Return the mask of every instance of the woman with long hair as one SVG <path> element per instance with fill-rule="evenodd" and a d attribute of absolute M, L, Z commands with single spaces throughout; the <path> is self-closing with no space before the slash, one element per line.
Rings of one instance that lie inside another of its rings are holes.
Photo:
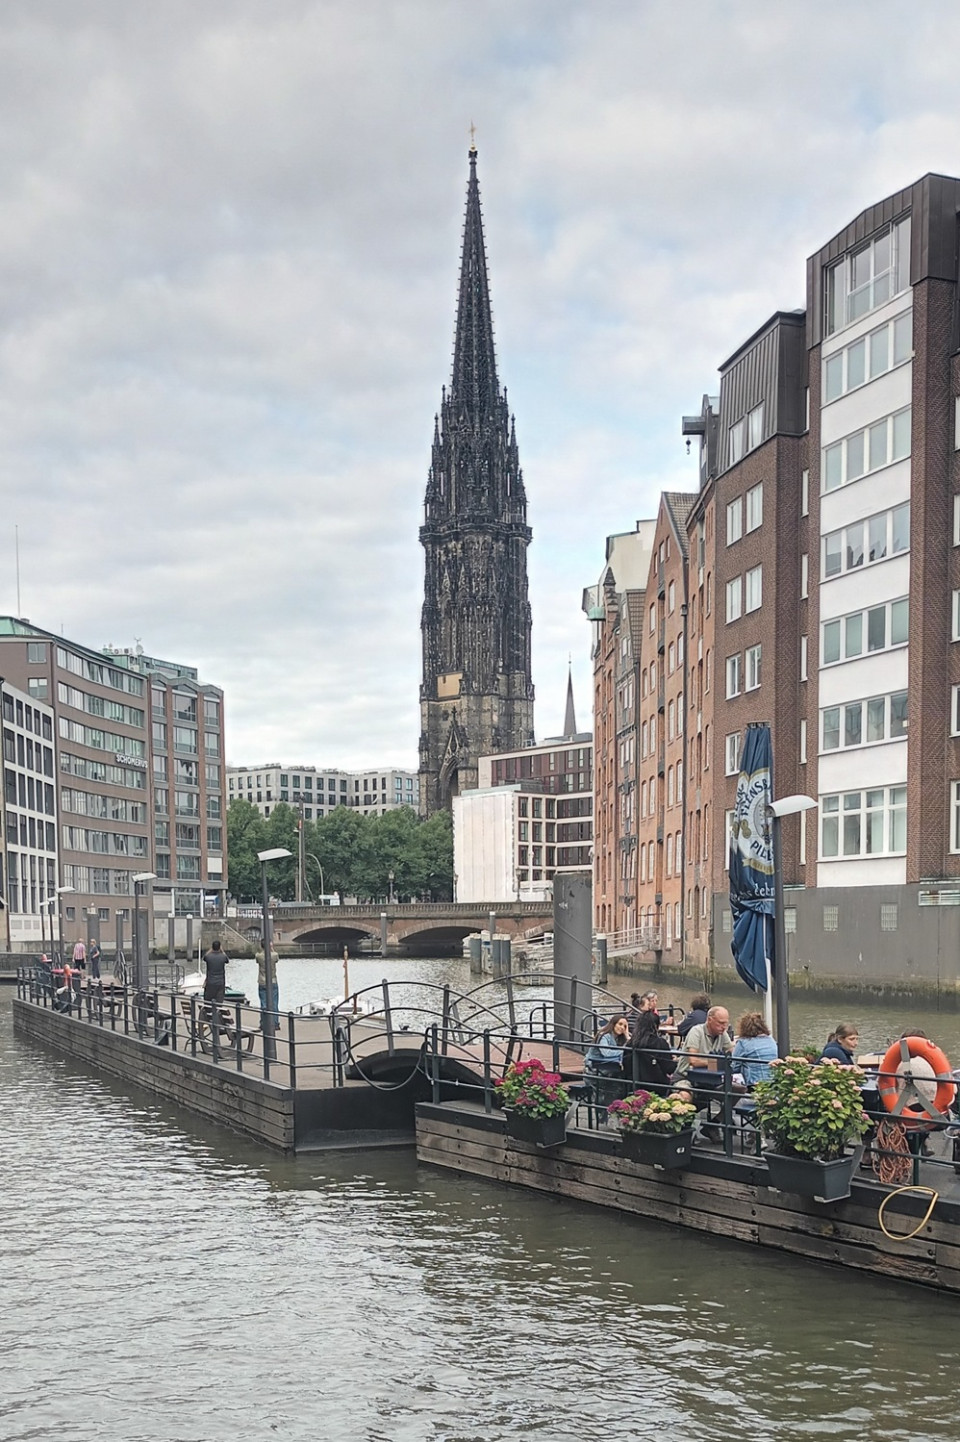
<path fill-rule="evenodd" d="M 628 1074 L 645 1086 L 661 1089 L 668 1084 L 674 1070 L 674 1058 L 669 1044 L 659 1031 L 657 1011 L 645 1010 L 638 1016 L 630 1042 L 632 1055 L 627 1067 Z"/>
<path fill-rule="evenodd" d="M 598 1079 L 593 1086 L 596 1105 L 605 1107 L 619 1095 L 620 1089 L 615 1080 L 622 1077 L 622 1066 L 623 1050 L 629 1040 L 630 1032 L 629 1022 L 623 1013 L 617 1013 L 599 1030 L 584 1056 L 584 1074 Z"/>
<path fill-rule="evenodd" d="M 769 1063 L 777 1057 L 777 1046 L 760 1012 L 747 1012 L 742 1015 L 739 1022 L 737 1038 L 733 1050 L 734 1070 L 741 1074 L 746 1085 L 751 1086 L 758 1082 L 769 1080 L 771 1072 Z"/>

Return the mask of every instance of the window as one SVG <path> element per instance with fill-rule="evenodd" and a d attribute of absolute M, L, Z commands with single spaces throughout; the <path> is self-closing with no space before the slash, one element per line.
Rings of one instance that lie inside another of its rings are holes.
<path fill-rule="evenodd" d="M 882 932 L 896 932 L 898 929 L 898 904 L 894 903 L 886 903 L 880 905 L 880 928 Z"/>
<path fill-rule="evenodd" d="M 953 736 L 960 736 L 960 685 L 953 685 L 951 693 L 951 727 L 950 734 Z"/>
<path fill-rule="evenodd" d="M 741 686 L 741 658 L 739 654 L 727 658 L 726 665 L 726 695 L 728 699 L 732 698 L 740 694 Z"/>
<path fill-rule="evenodd" d="M 911 408 L 907 407 L 872 424 L 827 447 L 823 454 L 823 491 L 830 492 L 911 454 Z"/>
<path fill-rule="evenodd" d="M 744 456 L 746 448 L 746 417 L 743 417 L 729 428 L 729 465 L 734 465 Z"/>
<path fill-rule="evenodd" d="M 740 539 L 743 533 L 743 501 L 741 496 L 731 502 L 726 507 L 726 537 L 727 545 L 732 544 Z M 709 604 L 706 609 L 709 611 Z"/>
<path fill-rule="evenodd" d="M 910 238 L 910 219 L 908 215 L 829 267 L 825 279 L 825 334 L 832 335 L 909 288 Z"/>
<path fill-rule="evenodd" d="M 952 593 L 952 641 L 960 640 L 960 590 L 955 589 Z"/>
<path fill-rule="evenodd" d="M 864 654 L 892 648 L 907 643 L 909 623 L 909 603 L 906 597 L 862 612 L 857 612 L 824 623 L 822 627 L 821 661 L 823 666 L 855 658 Z M 960 639 L 957 625 L 960 615 L 958 608 L 958 592 L 954 592 L 954 639 Z"/>
<path fill-rule="evenodd" d="M 809 562 L 808 553 L 803 552 L 800 558 L 800 594 L 801 598 L 808 598 L 809 574 Z"/>
<path fill-rule="evenodd" d="M 893 786 L 829 795 L 821 798 L 821 859 L 830 859 L 888 854 L 903 854 L 906 849 L 906 786 Z"/>
<path fill-rule="evenodd" d="M 801 719 L 799 723 L 799 760 L 800 764 L 806 764 L 807 760 L 807 723 L 805 719 Z M 801 823 L 801 830 L 803 829 Z"/>
<path fill-rule="evenodd" d="M 899 316 L 827 358 L 824 364 L 823 383 L 824 402 L 828 403 L 910 359 L 913 352 L 912 323 L 912 309 Z"/>
<path fill-rule="evenodd" d="M 726 623 L 738 620 L 742 613 L 742 576 L 737 576 L 726 584 Z"/>
<path fill-rule="evenodd" d="M 821 711 L 821 725 L 822 747 L 824 751 L 905 738 L 907 727 L 908 698 L 906 690 L 892 694 L 825 708 Z"/>
<path fill-rule="evenodd" d="M 762 403 L 749 412 L 747 416 L 747 446 L 750 451 L 759 446 L 763 438 L 764 410 Z M 748 525 L 747 529 L 753 529 Z"/>
<path fill-rule="evenodd" d="M 906 502 L 888 511 L 876 514 L 863 521 L 858 521 L 845 528 L 826 534 L 823 541 L 823 579 L 829 579 L 844 572 L 872 564 L 908 550 L 910 542 L 910 503 Z"/>
<path fill-rule="evenodd" d="M 46 677 L 32 677 L 28 679 L 27 686 L 28 694 L 35 700 L 46 701 L 48 698 L 48 681 Z"/>
<path fill-rule="evenodd" d="M 739 761 L 740 755 L 740 733 L 730 733 L 725 738 L 725 774 L 729 776 L 738 774 L 740 767 Z"/>
<path fill-rule="evenodd" d="M 960 449 L 960 396 L 955 398 L 955 434 L 954 445 L 955 449 Z"/>
<path fill-rule="evenodd" d="M 808 678 L 808 639 L 807 635 L 801 635 L 800 640 L 800 680 L 805 682 Z"/>
<path fill-rule="evenodd" d="M 824 932 L 837 932 L 839 923 L 839 908 L 836 906 L 823 906 L 823 928 Z"/>
<path fill-rule="evenodd" d="M 758 565 L 746 572 L 744 580 L 745 584 L 745 592 L 744 609 L 748 613 L 758 610 L 762 604 L 762 565 Z"/>
<path fill-rule="evenodd" d="M 749 691 L 760 688 L 761 682 L 761 645 L 756 645 L 748 648 L 745 653 L 745 669 L 746 673 L 744 690 Z"/>
<path fill-rule="evenodd" d="M 954 496 L 953 501 L 953 546 L 960 545 L 960 494 Z"/>
<path fill-rule="evenodd" d="M 761 526 L 763 518 L 763 486 L 762 481 L 747 491 L 745 496 L 746 508 L 746 532 L 752 532 Z"/>
<path fill-rule="evenodd" d="M 804 469 L 801 474 L 801 488 L 800 511 L 801 516 L 807 516 L 809 512 L 809 469 Z"/>
<path fill-rule="evenodd" d="M 951 799 L 950 844 L 950 849 L 953 854 L 960 853 L 960 781 L 951 781 L 950 786 Z"/>
<path fill-rule="evenodd" d="M 668 613 L 673 615 L 675 608 L 675 595 L 676 593 L 675 582 L 671 580 L 668 587 Z"/>

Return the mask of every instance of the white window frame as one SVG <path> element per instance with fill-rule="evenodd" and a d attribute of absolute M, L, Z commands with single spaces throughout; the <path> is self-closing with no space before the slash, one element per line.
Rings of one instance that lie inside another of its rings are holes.
<path fill-rule="evenodd" d="M 861 427 L 823 449 L 821 463 L 822 493 L 827 494 L 910 457 L 912 450 L 912 408 L 908 406 L 878 418 L 868 426 Z M 871 464 L 871 432 L 885 425 L 884 456 L 875 464 Z M 852 449 L 859 440 L 862 451 L 862 468 L 854 475 L 850 475 L 850 458 Z M 829 475 L 830 460 L 835 454 L 838 459 L 839 477 L 832 482 Z M 896 450 L 897 430 L 906 430 L 907 448 Z M 897 422 L 903 419 L 903 424 L 898 428 Z"/>
<path fill-rule="evenodd" d="M 800 512 L 801 516 L 807 516 L 809 512 L 809 469 L 804 469 L 801 474 L 801 485 Z"/>
<path fill-rule="evenodd" d="M 741 694 L 742 684 L 742 660 L 739 652 L 726 658 L 725 676 L 726 680 L 726 698 L 731 699 Z"/>
<path fill-rule="evenodd" d="M 824 335 L 829 336 L 840 332 L 910 288 L 910 273 L 911 218 L 909 213 L 883 229 L 862 244 L 858 244 L 837 261 L 825 268 L 823 280 Z M 876 272 L 875 267 L 878 243 L 889 237 L 889 264 L 886 270 Z M 870 272 L 868 280 L 857 286 L 853 285 L 855 262 L 868 255 Z M 858 297 L 866 299 L 865 307 L 859 304 Z M 889 286 L 882 283 L 889 274 Z"/>
<path fill-rule="evenodd" d="M 823 405 L 829 405 L 910 361 L 913 355 L 913 314 L 912 307 L 824 358 L 822 374 Z M 862 371 L 859 379 L 850 379 L 852 352 L 862 347 L 863 358 Z M 840 374 L 840 388 L 833 395 L 829 394 L 828 378 L 831 372 Z M 877 363 L 881 335 L 884 364 Z"/>
<path fill-rule="evenodd" d="M 960 589 L 954 589 L 952 592 L 952 633 L 951 638 L 953 642 L 960 640 Z"/>
<path fill-rule="evenodd" d="M 862 860 L 880 856 L 904 855 L 906 851 L 906 826 L 907 792 L 906 785 L 870 788 L 864 787 L 859 790 L 820 796 L 820 861 Z M 867 850 L 868 820 L 879 814 L 882 818 L 882 846 L 874 850 Z M 857 850 L 847 849 L 847 831 L 845 820 L 858 818 L 860 846 Z M 903 846 L 894 848 L 890 843 L 898 817 L 902 826 Z M 829 835 L 833 838 L 835 829 L 836 850 L 828 850 L 825 838 Z M 955 839 L 956 810 L 951 817 L 951 840 Z M 880 805 L 869 805 L 870 799 L 878 794 L 883 798 Z"/>
<path fill-rule="evenodd" d="M 954 445 L 954 449 L 960 450 L 960 394 L 955 399 L 955 422 Z"/>
<path fill-rule="evenodd" d="M 960 781 L 954 780 L 950 782 L 950 854 L 960 854 Z"/>
<path fill-rule="evenodd" d="M 951 689 L 951 708 L 950 717 L 951 723 L 950 736 L 960 736 L 960 685 L 953 685 Z"/>
<path fill-rule="evenodd" d="M 953 545 L 956 546 L 960 545 L 960 492 L 953 497 Z"/>
<path fill-rule="evenodd" d="M 799 724 L 799 764 L 807 764 L 807 723 L 805 718 L 801 718 Z"/>
<path fill-rule="evenodd" d="M 908 692 L 904 690 L 841 702 L 820 708 L 820 749 L 822 755 L 841 750 L 861 749 L 906 740 L 908 719 Z M 874 739 L 868 738 L 870 707 L 876 708 L 878 703 L 882 704 L 882 734 Z M 837 745 L 826 746 L 826 718 L 835 714 Z M 850 712 L 859 712 L 856 728 L 858 739 L 847 742 Z M 901 728 L 894 733 L 894 705 L 896 701 L 902 715 Z"/>
<path fill-rule="evenodd" d="M 730 427 L 728 439 L 728 447 L 729 465 L 732 466 L 738 463 L 746 453 L 747 420 L 745 415 Z"/>
<path fill-rule="evenodd" d="M 725 622 L 729 624 L 739 619 L 743 613 L 743 580 L 742 575 L 738 575 L 726 583 L 725 598 L 726 605 L 725 614 Z"/>
<path fill-rule="evenodd" d="M 821 562 L 823 581 L 827 582 L 850 572 L 881 564 L 894 556 L 908 554 L 910 549 L 910 500 L 882 512 L 878 512 L 823 535 L 821 546 Z M 884 521 L 885 539 L 884 555 L 871 560 L 869 541 L 870 528 L 873 522 Z M 907 545 L 894 549 L 895 532 L 894 517 L 905 512 Z M 839 568 L 829 569 L 831 542 L 836 546 L 835 554 L 840 560 Z M 849 558 L 851 544 L 856 544 L 859 550 L 860 560 L 851 565 Z M 960 535 L 957 531 L 958 513 L 955 505 L 954 519 L 956 544 L 960 543 Z M 858 530 L 860 534 L 855 543 L 852 539 Z"/>
<path fill-rule="evenodd" d="M 807 552 L 803 552 L 800 558 L 800 596 L 802 600 L 808 598 L 809 590 L 809 556 Z"/>
<path fill-rule="evenodd" d="M 730 546 L 740 540 L 743 534 L 743 498 L 741 495 L 726 505 L 726 545 Z"/>
<path fill-rule="evenodd" d="M 744 614 L 750 613 L 760 609 L 762 605 L 762 563 L 746 571 L 744 578 Z"/>
<path fill-rule="evenodd" d="M 750 533 L 762 526 L 763 516 L 763 482 L 760 482 L 745 492 L 745 532 Z"/>
<path fill-rule="evenodd" d="M 906 646 L 909 641 L 909 601 L 907 597 L 898 597 L 893 600 L 827 620 L 821 623 L 821 640 L 820 661 L 821 669 Z M 870 613 L 881 609 L 885 611 L 884 637 L 886 642 L 883 647 L 870 649 L 868 638 Z M 892 608 L 901 605 L 906 607 L 907 627 L 907 639 L 893 643 L 889 639 L 892 627 Z M 847 637 L 848 623 L 857 617 L 861 617 L 861 650 L 847 654 L 845 649 Z M 828 627 L 838 626 L 841 639 L 840 653 L 835 660 L 826 660 L 825 655 L 825 638 Z M 958 608 L 959 591 L 954 591 L 953 614 L 955 635 L 953 639 L 960 639 L 960 633 L 957 628 L 960 612 Z"/>
<path fill-rule="evenodd" d="M 744 655 L 744 691 L 752 691 L 760 688 L 762 679 L 762 647 L 759 643 L 747 648 Z"/>
<path fill-rule="evenodd" d="M 726 734 L 725 741 L 725 775 L 729 776 L 738 775 L 740 767 L 740 732 Z"/>
<path fill-rule="evenodd" d="M 808 680 L 808 635 L 802 634 L 800 638 L 800 678 L 801 682 Z"/>

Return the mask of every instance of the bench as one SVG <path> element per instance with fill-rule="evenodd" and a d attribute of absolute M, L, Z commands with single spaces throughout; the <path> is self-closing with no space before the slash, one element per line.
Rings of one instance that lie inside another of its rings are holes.
<path fill-rule="evenodd" d="M 222 1005 L 216 1008 L 217 1039 L 225 1038 L 227 1046 L 234 1048 L 241 1042 L 247 1052 L 252 1052 L 257 1035 L 256 1031 L 237 1026 L 235 1014 Z M 198 998 L 196 1002 L 196 1040 L 204 1053 L 213 1053 L 213 1030 L 214 1010 L 213 1005 Z M 181 1011 L 187 1023 L 187 1035 L 192 1038 L 192 1027 L 194 1015 L 191 1006 L 191 997 L 180 996 Z"/>

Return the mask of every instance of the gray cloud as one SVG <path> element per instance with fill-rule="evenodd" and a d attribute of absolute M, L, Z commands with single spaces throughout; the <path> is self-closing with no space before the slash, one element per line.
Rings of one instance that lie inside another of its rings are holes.
<path fill-rule="evenodd" d="M 960 22 L 952 6 L 657 3 L 346 3 L 51 3 L 9 0 L 0 15 L 0 609 L 14 609 L 13 526 L 20 526 L 25 613 L 90 644 L 143 642 L 146 650 L 191 661 L 228 690 L 231 758 L 416 763 L 421 553 L 416 539 L 434 413 L 449 370 L 469 120 L 476 120 L 501 372 L 515 410 L 535 538 L 530 555 L 539 731 L 559 729 L 568 653 L 573 653 L 581 719 L 589 713 L 588 630 L 579 610 L 580 588 L 599 574 L 605 536 L 652 512 L 659 489 L 696 483 L 678 436 L 678 416 L 715 385 L 716 365 L 776 307 L 802 303 L 805 256 L 865 205 L 930 169 L 955 171 L 960 144 L 954 73 Z"/>

